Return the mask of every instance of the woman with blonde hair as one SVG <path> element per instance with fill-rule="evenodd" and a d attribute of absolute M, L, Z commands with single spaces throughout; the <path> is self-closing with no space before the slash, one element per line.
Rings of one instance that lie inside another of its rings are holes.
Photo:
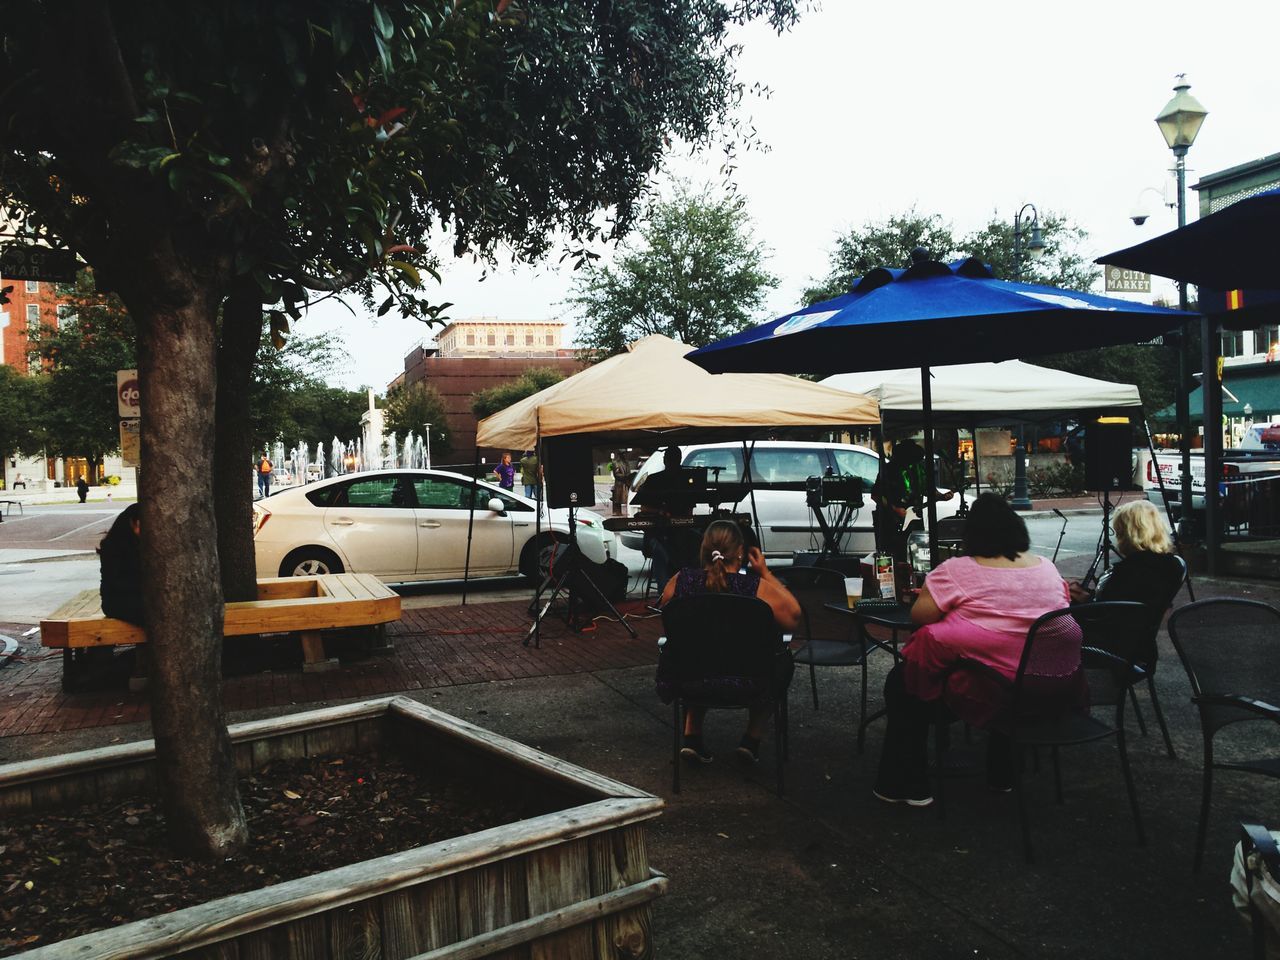
<path fill-rule="evenodd" d="M 1086 602 L 1091 599 L 1110 601 L 1134 601 L 1146 604 L 1163 615 L 1182 582 L 1184 567 L 1175 554 L 1166 523 L 1157 508 L 1147 500 L 1135 500 L 1121 505 L 1112 513 L 1112 529 L 1116 548 L 1122 559 L 1114 565 L 1092 594 L 1077 583 L 1071 583 L 1071 597 L 1074 602 Z"/>
<path fill-rule="evenodd" d="M 685 567 L 669 579 L 665 587 L 660 601 L 663 606 L 675 598 L 711 593 L 728 593 L 759 598 L 768 604 L 779 627 L 784 631 L 792 631 L 801 620 L 801 608 L 794 596 L 780 583 L 769 569 L 760 550 L 756 546 L 747 547 L 742 529 L 737 522 L 717 519 L 707 527 L 701 542 L 699 567 Z M 708 763 L 714 758 L 703 743 L 702 730 L 706 709 L 692 708 L 687 711 L 681 755 L 687 760 Z M 750 764 L 758 761 L 760 741 L 773 706 L 763 703 L 750 709 L 748 727 L 737 749 L 738 758 Z M 660 666 L 658 680 L 659 694 L 668 701 L 676 692 L 664 678 Z M 780 684 L 784 690 L 790 678 L 789 672 Z"/>

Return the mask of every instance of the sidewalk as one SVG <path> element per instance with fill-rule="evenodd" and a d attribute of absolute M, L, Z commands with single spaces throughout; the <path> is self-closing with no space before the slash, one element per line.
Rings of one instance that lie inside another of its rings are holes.
<path fill-rule="evenodd" d="M 821 711 L 813 710 L 806 672 L 798 672 L 790 694 L 792 744 L 785 800 L 773 795 L 773 749 L 746 775 L 730 760 L 742 716 L 716 712 L 707 723 L 715 763 L 685 770 L 682 795 L 670 794 L 671 711 L 653 693 L 657 619 L 635 620 L 641 639 L 631 640 L 617 624 L 602 623 L 594 633 L 574 635 L 555 617 L 546 621 L 541 649 L 521 645 L 529 620 L 524 599 L 413 609 L 393 628 L 394 653 L 345 663 L 333 673 L 305 675 L 289 664 L 227 678 L 223 699 L 234 721 L 400 691 L 536 747 L 666 797 L 669 808 L 649 833 L 651 861 L 672 878 L 671 892 L 655 908 L 654 927 L 659 956 L 692 960 L 730 956 L 786 960 L 869 958 L 1219 957 L 1245 955 L 1248 935 L 1230 911 L 1225 882 L 1234 827 L 1243 817 L 1275 822 L 1274 785 L 1258 777 L 1219 776 L 1205 870 L 1198 878 L 1189 872 L 1201 778 L 1199 732 L 1187 685 L 1166 637 L 1161 639 L 1160 691 L 1179 757 L 1168 760 L 1158 736 L 1132 736 L 1130 750 L 1150 846 L 1137 847 L 1113 744 L 1063 750 L 1066 806 L 1055 805 L 1049 765 L 1029 779 L 1029 806 L 1039 865 L 1023 864 L 1013 797 L 989 794 L 978 779 L 952 782 L 946 822 L 935 811 L 883 806 L 870 793 L 884 722 L 869 727 L 867 753 L 856 755 L 852 725 L 858 703 L 856 667 L 819 671 Z M 148 737 L 146 696 L 119 691 L 72 696 L 60 692 L 58 660 L 36 658 L 0 669 L 0 759 L 11 760 Z M 1280 601 L 1280 585 L 1197 580 L 1197 597 L 1230 594 Z M 888 657 L 872 657 L 869 698 L 877 706 Z"/>

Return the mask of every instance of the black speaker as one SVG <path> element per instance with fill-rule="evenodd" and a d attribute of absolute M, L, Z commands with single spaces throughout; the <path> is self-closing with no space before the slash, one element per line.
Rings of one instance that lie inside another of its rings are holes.
<path fill-rule="evenodd" d="M 595 505 L 594 469 L 591 444 L 577 437 L 558 437 L 544 440 L 542 446 L 548 505 L 553 508 L 576 507 L 589 507 Z"/>
<path fill-rule="evenodd" d="M 1087 423 L 1085 430 L 1085 490 L 1092 492 L 1107 492 L 1128 491 L 1136 489 L 1132 480 L 1132 432 L 1128 418 L 1118 418 L 1095 419 Z"/>

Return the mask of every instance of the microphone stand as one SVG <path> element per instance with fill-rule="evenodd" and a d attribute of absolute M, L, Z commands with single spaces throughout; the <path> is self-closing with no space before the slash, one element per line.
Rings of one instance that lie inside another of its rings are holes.
<path fill-rule="evenodd" d="M 1062 520 L 1062 526 L 1060 530 L 1059 536 L 1051 562 L 1055 563 L 1064 537 L 1067 526 L 1067 518 L 1057 508 L 1053 508 L 1052 513 Z"/>

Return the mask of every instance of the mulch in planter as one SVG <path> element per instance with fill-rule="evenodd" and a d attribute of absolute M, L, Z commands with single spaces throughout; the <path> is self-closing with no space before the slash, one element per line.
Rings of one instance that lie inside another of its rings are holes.
<path fill-rule="evenodd" d="M 239 856 L 217 864 L 173 859 L 159 802 L 146 796 L 13 817 L 0 824 L 0 956 L 207 901 L 515 821 L 543 811 L 526 811 L 526 801 L 442 773 L 435 775 L 393 756 L 338 757 L 277 760 L 241 780 L 241 795 L 251 834 L 250 846 Z"/>

